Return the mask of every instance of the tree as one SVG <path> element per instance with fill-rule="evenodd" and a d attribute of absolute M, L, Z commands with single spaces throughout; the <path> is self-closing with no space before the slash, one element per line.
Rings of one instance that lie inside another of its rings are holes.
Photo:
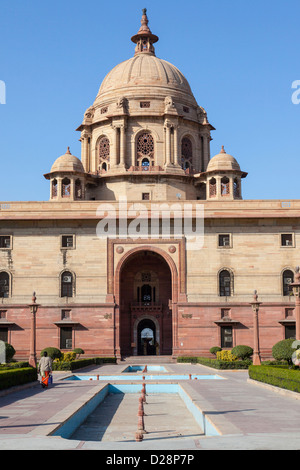
<path fill-rule="evenodd" d="M 273 358 L 280 361 L 283 360 L 287 361 L 291 366 L 292 362 L 292 356 L 294 352 L 294 349 L 292 349 L 292 344 L 293 344 L 295 340 L 291 338 L 289 339 L 283 340 L 278 342 L 273 346 L 272 350 L 272 354 Z"/>

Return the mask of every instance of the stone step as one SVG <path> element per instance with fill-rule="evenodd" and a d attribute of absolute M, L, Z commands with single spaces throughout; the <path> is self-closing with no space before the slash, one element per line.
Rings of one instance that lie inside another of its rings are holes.
<path fill-rule="evenodd" d="M 120 363 L 125 364 L 123 363 L 130 364 L 156 364 L 175 363 L 176 359 L 171 356 L 167 356 L 163 355 L 164 356 L 130 356 L 122 357 L 121 361 L 117 361 Z"/>

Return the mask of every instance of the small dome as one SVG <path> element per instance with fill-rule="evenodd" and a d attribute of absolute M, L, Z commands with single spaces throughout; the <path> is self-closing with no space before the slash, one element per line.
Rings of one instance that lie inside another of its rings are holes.
<path fill-rule="evenodd" d="M 241 171 L 240 167 L 237 161 L 233 156 L 226 153 L 224 149 L 224 145 L 222 148 L 221 152 L 213 157 L 209 162 L 207 168 L 207 172 L 223 170 L 228 171 Z"/>
<path fill-rule="evenodd" d="M 75 156 L 70 153 L 70 150 L 68 146 L 68 149 L 66 153 L 58 158 L 57 159 L 52 166 L 51 171 L 51 173 L 58 172 L 64 173 L 67 172 L 77 172 L 84 173 L 85 171 L 81 161 Z"/>

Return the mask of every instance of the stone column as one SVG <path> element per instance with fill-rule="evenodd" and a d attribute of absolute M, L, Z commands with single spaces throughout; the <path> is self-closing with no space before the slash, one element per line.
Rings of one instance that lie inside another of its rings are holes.
<path fill-rule="evenodd" d="M 180 165 L 180 162 L 178 160 L 178 127 L 176 126 L 174 126 L 174 154 L 173 163 L 176 165 Z"/>
<path fill-rule="evenodd" d="M 133 168 L 136 164 L 136 143 L 134 139 L 131 142 L 131 165 Z"/>
<path fill-rule="evenodd" d="M 90 134 L 86 133 L 88 132 L 83 132 L 80 141 L 81 139 L 82 149 L 82 163 L 84 168 L 86 172 L 90 171 L 90 146 L 89 142 Z"/>
<path fill-rule="evenodd" d="M 113 168 L 117 165 L 118 161 L 118 128 L 115 126 L 113 126 L 113 145 L 111 163 L 111 168 Z"/>
<path fill-rule="evenodd" d="M 57 198 L 58 200 L 62 199 L 62 179 L 64 179 L 60 176 L 59 176 L 55 179 L 57 179 Z"/>
<path fill-rule="evenodd" d="M 75 178 L 73 177 L 68 178 L 70 179 L 70 200 L 74 200 L 75 198 Z"/>
<path fill-rule="evenodd" d="M 125 125 L 122 125 L 120 128 L 120 165 L 123 167 L 125 167 L 125 162 L 126 144 L 126 138 Z"/>
<path fill-rule="evenodd" d="M 221 197 L 221 176 L 215 176 L 216 182 L 216 198 L 220 199 Z"/>
<path fill-rule="evenodd" d="M 35 293 L 34 291 L 32 299 L 32 303 L 29 306 L 31 317 L 31 322 L 30 343 L 30 353 L 29 362 L 30 366 L 34 367 L 35 369 L 37 366 L 36 345 L 36 315 L 38 307 L 36 303 L 36 298 Z"/>
<path fill-rule="evenodd" d="M 257 291 L 254 291 L 254 300 L 251 304 L 253 312 L 253 330 L 254 338 L 253 359 L 253 365 L 261 365 L 260 351 L 259 346 L 259 338 L 258 321 L 258 317 L 259 307 L 261 303 L 259 302 L 258 301 Z"/>
<path fill-rule="evenodd" d="M 169 166 L 171 162 L 171 126 L 169 122 L 167 121 L 165 122 L 166 138 L 166 143 L 165 150 L 166 148 L 165 165 L 168 166 Z"/>

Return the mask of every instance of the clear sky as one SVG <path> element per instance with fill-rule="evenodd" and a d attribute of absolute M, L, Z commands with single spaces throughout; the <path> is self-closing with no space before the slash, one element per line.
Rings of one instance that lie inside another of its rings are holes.
<path fill-rule="evenodd" d="M 3 89 L 5 83 L 6 104 L 0 104 L 0 154 L 1 162 L 0 185 L 0 201 L 49 200 L 49 182 L 42 176 L 50 170 L 54 161 L 70 147 L 72 153 L 81 158 L 80 133 L 74 130 L 81 124 L 85 110 L 93 103 L 103 78 L 116 65 L 134 55 L 134 45 L 129 39 L 139 30 L 142 8 L 147 8 L 150 30 L 161 38 L 156 45 L 156 55 L 172 63 L 179 68 L 188 80 L 198 104 L 206 109 L 209 121 L 216 128 L 211 145 L 211 155 L 218 154 L 222 146 L 238 160 L 242 170 L 248 172 L 248 176 L 243 182 L 243 199 L 299 199 L 300 149 L 300 104 L 292 103 L 292 83 L 300 78 L 299 43 L 300 0 L 253 0 L 249 2 L 238 0 L 184 0 L 132 0 L 126 1 L 88 0 L 84 2 L 77 0 L 1 0 L 0 17 L 0 102 L 4 102 Z"/>

